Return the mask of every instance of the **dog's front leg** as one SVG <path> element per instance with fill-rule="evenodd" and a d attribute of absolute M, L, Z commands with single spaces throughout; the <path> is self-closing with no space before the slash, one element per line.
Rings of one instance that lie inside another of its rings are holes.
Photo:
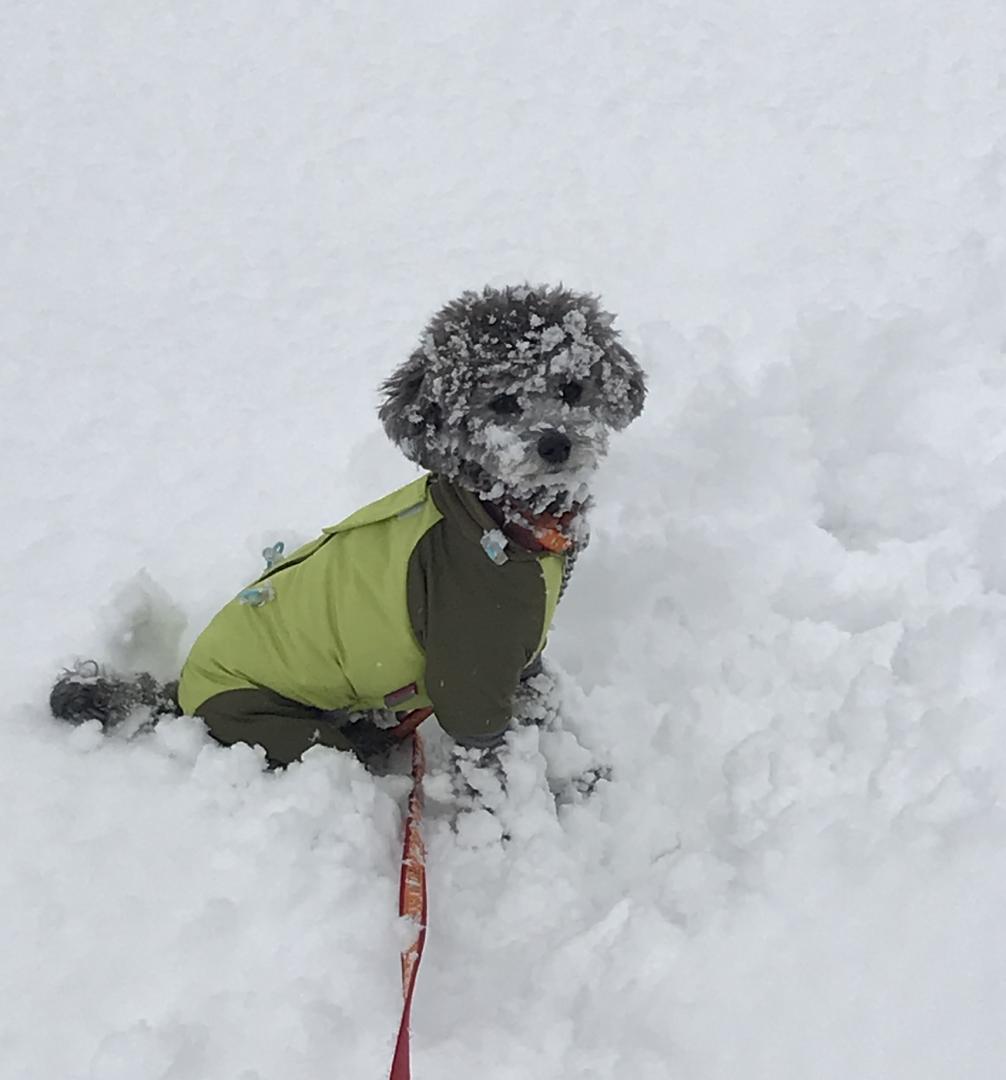
<path fill-rule="evenodd" d="M 541 732 L 540 747 L 546 761 L 546 774 L 549 786 L 558 804 L 591 795 L 600 782 L 612 779 L 611 766 L 582 744 L 564 717 L 559 681 L 551 667 L 542 663 L 540 656 L 521 679 L 514 697 L 514 721 L 517 726 L 536 726 Z"/>
<path fill-rule="evenodd" d="M 451 750 L 452 783 L 457 811 L 454 827 L 460 839 L 471 846 L 480 846 L 488 842 L 512 840 L 521 844 L 537 833 L 556 828 L 555 801 L 546 779 L 546 764 L 539 745 L 540 733 L 535 726 L 510 729 L 498 744 L 490 748 L 472 748 L 456 745 Z"/>

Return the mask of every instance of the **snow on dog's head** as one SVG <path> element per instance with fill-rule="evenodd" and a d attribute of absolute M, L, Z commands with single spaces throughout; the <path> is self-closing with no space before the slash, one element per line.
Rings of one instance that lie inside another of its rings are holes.
<path fill-rule="evenodd" d="M 615 317 L 601 310 L 595 298 L 559 287 L 524 285 L 462 294 L 433 317 L 414 352 L 381 387 L 385 396 L 379 414 L 389 438 L 413 461 L 488 498 L 513 500 L 535 511 L 561 512 L 587 500 L 589 479 L 606 451 L 609 430 L 623 428 L 640 414 L 646 393 L 643 372 L 611 327 Z"/>

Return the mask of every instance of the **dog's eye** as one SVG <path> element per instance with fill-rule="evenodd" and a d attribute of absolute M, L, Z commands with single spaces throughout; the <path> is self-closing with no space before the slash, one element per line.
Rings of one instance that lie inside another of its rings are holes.
<path fill-rule="evenodd" d="M 581 384 L 577 382 L 567 382 L 560 389 L 560 395 L 566 404 L 572 406 L 577 404 L 581 398 L 583 392 L 583 388 Z"/>
<path fill-rule="evenodd" d="M 517 416 L 521 414 L 521 406 L 516 396 L 511 394 L 500 394 L 493 398 L 489 403 L 490 410 L 501 416 Z"/>

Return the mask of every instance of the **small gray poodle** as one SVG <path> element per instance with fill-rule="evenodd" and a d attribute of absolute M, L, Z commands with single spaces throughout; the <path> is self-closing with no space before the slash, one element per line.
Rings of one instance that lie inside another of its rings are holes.
<path fill-rule="evenodd" d="M 155 717 L 178 710 L 200 717 L 218 742 L 260 745 L 271 765 L 285 765 L 316 744 L 351 750 L 370 762 L 394 745 L 403 718 L 432 709 L 463 764 L 482 763 L 500 747 L 512 723 L 555 724 L 554 683 L 540 661 L 549 626 L 575 560 L 586 544 L 591 480 L 608 447 L 609 433 L 626 427 L 642 410 L 646 391 L 643 373 L 594 297 L 564 288 L 526 285 L 464 293 L 432 317 L 412 355 L 383 383 L 380 418 L 389 437 L 425 475 L 353 514 L 288 556 L 270 548 L 267 569 L 224 606 L 195 641 L 176 687 L 159 687 L 146 675 L 121 676 L 86 663 L 59 678 L 49 699 L 54 715 L 73 722 L 96 719 L 109 729 L 142 708 Z"/>

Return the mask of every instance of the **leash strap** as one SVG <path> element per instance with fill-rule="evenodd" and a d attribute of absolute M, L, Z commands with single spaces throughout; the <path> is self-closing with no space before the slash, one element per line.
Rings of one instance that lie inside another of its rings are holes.
<path fill-rule="evenodd" d="M 432 707 L 424 707 L 405 713 L 402 720 L 396 725 L 389 729 L 389 734 L 401 741 L 417 729 L 420 724 L 428 718 L 434 711 Z"/>
<path fill-rule="evenodd" d="M 403 990 L 403 1008 L 389 1080 L 411 1080 L 409 1034 L 411 1008 L 416 979 L 426 937 L 427 905 L 425 850 L 421 829 L 423 805 L 422 784 L 425 767 L 425 755 L 417 721 L 412 730 L 412 769 L 413 785 L 409 800 L 405 831 L 400 882 L 399 905 L 400 915 L 414 919 L 418 928 L 416 939 L 401 955 Z"/>

